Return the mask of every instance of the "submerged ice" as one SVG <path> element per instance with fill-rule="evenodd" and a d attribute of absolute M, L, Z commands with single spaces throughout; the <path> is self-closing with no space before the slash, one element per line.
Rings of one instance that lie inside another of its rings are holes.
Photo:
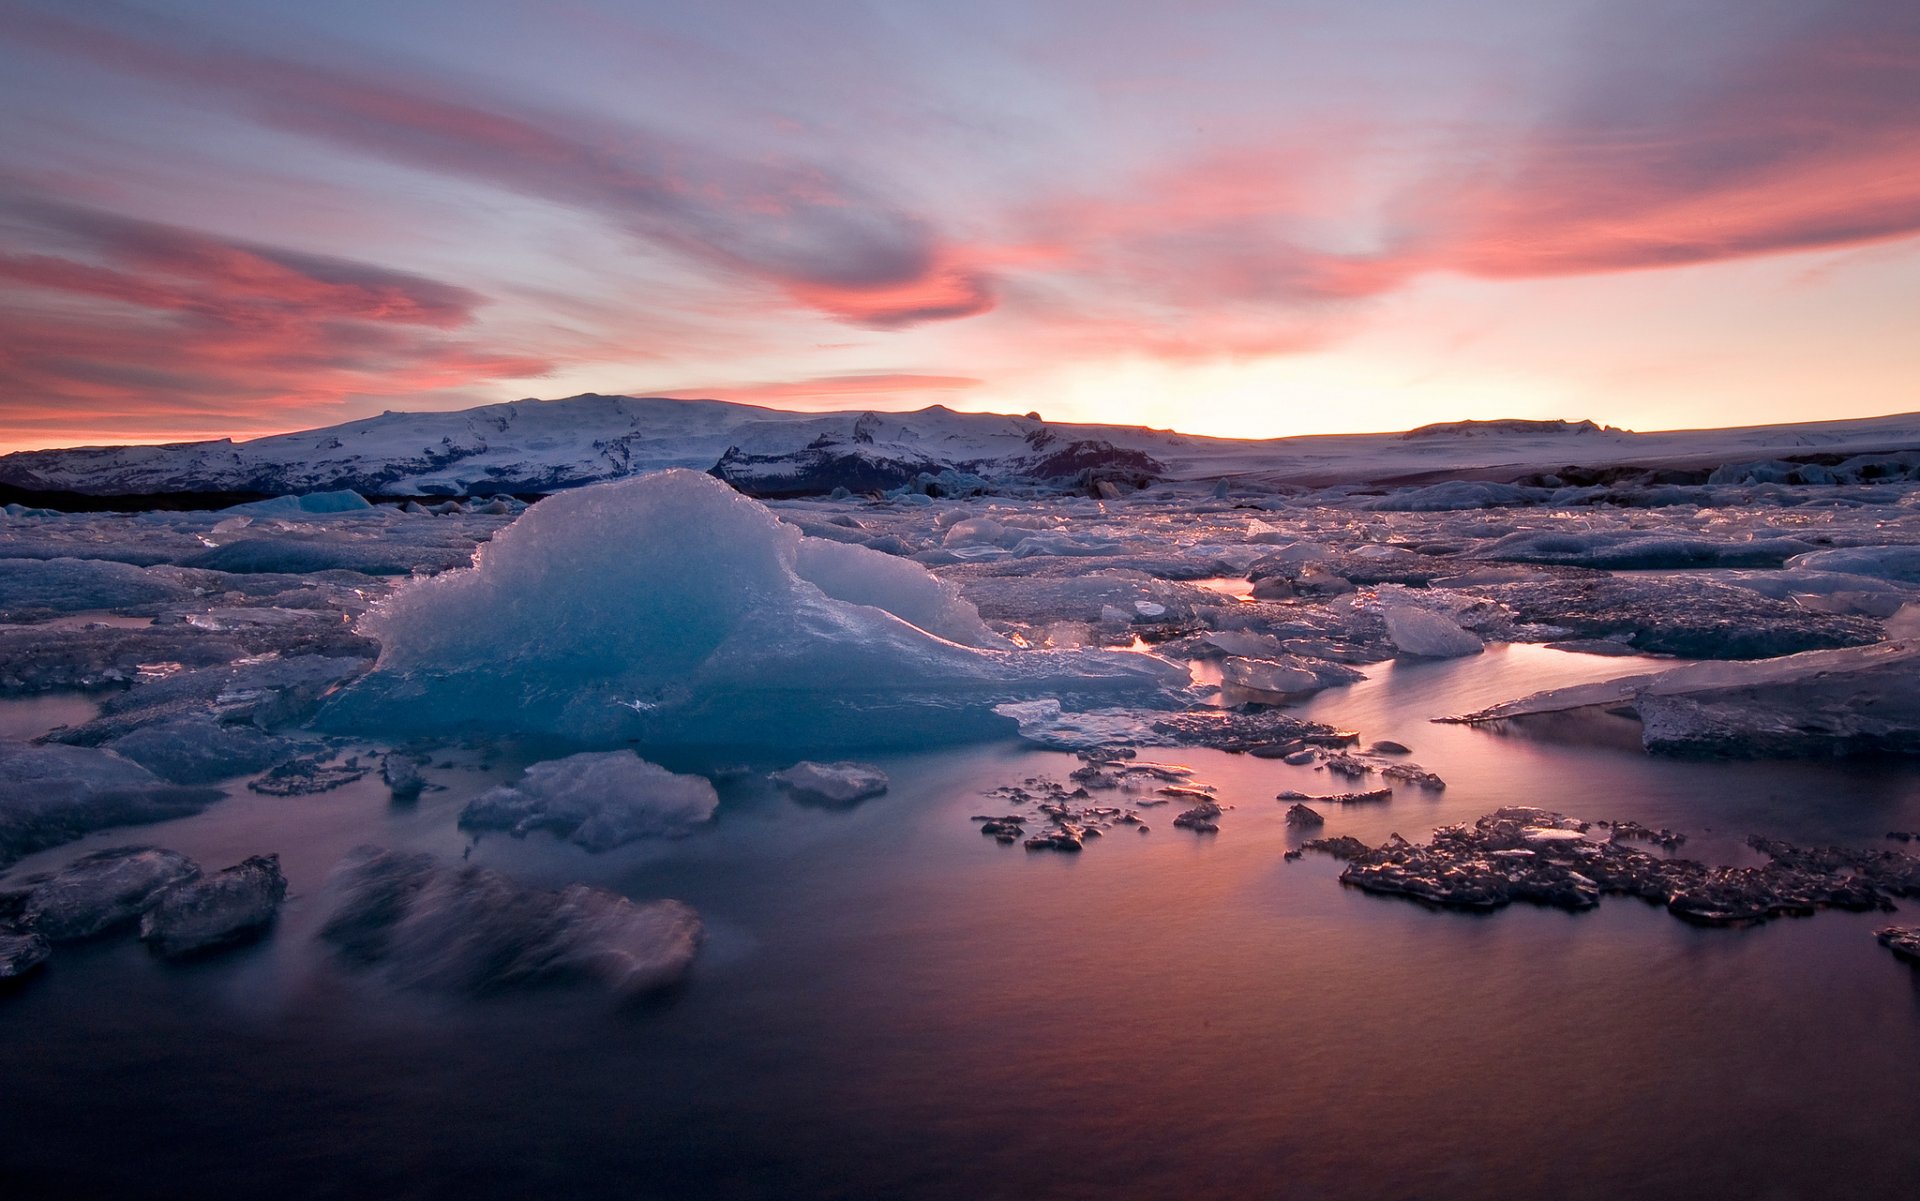
<path fill-rule="evenodd" d="M 551 735 L 585 746 L 625 742 L 721 745 L 918 745 L 1010 733 L 1012 724 L 992 713 L 993 704 L 1034 696 L 1115 697 L 1148 702 L 1187 682 L 1186 670 L 1148 655 L 1013 649 L 952 589 L 915 564 L 855 545 L 816 542 L 718 481 L 686 471 L 671 471 L 575 491 L 547 499 L 481 549 L 474 568 L 407 583 L 367 615 L 362 627 L 383 645 L 378 665 L 320 715 L 328 728 L 409 732 L 491 731 Z"/>

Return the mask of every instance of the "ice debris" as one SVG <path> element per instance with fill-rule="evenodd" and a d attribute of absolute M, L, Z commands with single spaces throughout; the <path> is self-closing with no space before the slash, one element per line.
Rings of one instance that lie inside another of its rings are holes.
<path fill-rule="evenodd" d="M 1438 828 L 1429 844 L 1416 846 L 1396 834 L 1380 847 L 1356 851 L 1347 845 L 1317 847 L 1350 859 L 1340 881 L 1369 892 L 1405 896 L 1441 907 L 1486 910 L 1521 900 L 1575 911 L 1594 908 L 1605 893 L 1634 896 L 1666 906 L 1677 917 L 1703 925 L 1743 925 L 1785 915 L 1805 915 L 1824 907 L 1857 910 L 1891 909 L 1893 897 L 1920 896 L 1920 860 L 1893 852 L 1799 847 L 1758 836 L 1747 841 L 1770 861 L 1762 867 L 1715 867 L 1684 859 L 1659 857 L 1592 834 L 1593 824 L 1537 808 L 1509 807 L 1480 818 L 1475 824 Z"/>

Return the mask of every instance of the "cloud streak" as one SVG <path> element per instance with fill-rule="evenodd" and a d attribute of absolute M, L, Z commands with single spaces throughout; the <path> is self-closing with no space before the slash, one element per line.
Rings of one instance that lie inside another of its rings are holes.
<path fill-rule="evenodd" d="M 198 43 L 171 26 L 153 24 L 136 33 L 28 10 L 15 15 L 14 33 L 52 50 L 224 100 L 258 121 L 412 168 L 428 170 L 587 210 L 642 239 L 786 293 L 795 301 L 850 323 L 889 329 L 982 313 L 994 304 L 990 279 L 964 264 L 923 218 L 903 211 L 826 168 L 812 164 L 735 160 L 635 124 L 549 113 L 440 85 L 429 90 L 412 80 Z"/>
<path fill-rule="evenodd" d="M 283 425 L 289 409 L 320 412 L 355 394 L 401 395 L 497 378 L 539 375 L 551 366 L 539 356 L 492 352 L 455 333 L 470 323 L 483 298 L 463 288 L 369 264 L 241 242 L 44 199 L 0 196 L 0 223 L 10 243 L 34 248 L 0 254 L 0 397 L 0 414 L 14 430 L 62 431 L 91 420 L 132 438 L 177 429 L 248 424 L 236 411 L 249 406 L 257 429 Z"/>

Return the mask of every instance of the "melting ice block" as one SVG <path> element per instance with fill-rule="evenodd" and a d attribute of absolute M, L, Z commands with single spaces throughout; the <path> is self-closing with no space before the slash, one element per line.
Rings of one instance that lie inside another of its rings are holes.
<path fill-rule="evenodd" d="M 634 738 L 650 744 L 781 746 L 914 746 L 1012 734 L 1013 723 L 992 713 L 994 704 L 1037 697 L 1153 703 L 1188 682 L 1185 668 L 1151 656 L 1119 652 L 1008 649 L 950 587 L 910 563 L 845 544 L 820 545 L 715 479 L 685 471 L 668 471 L 564 493 L 540 502 L 481 549 L 473 568 L 406 583 L 362 621 L 384 648 L 375 670 L 341 694 L 320 717 L 326 728 L 387 733 L 470 731 L 554 735 L 584 746 L 613 746 Z"/>

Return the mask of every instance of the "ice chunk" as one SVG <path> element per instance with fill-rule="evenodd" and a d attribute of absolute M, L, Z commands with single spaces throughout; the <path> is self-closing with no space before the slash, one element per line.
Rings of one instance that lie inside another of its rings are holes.
<path fill-rule="evenodd" d="M 1474 557 L 1520 563 L 1573 565 L 1612 569 L 1672 569 L 1694 567 L 1777 567 L 1809 549 L 1807 543 L 1791 538 L 1710 538 L 1671 532 L 1653 532 L 1629 529 L 1576 531 L 1532 530 L 1510 534 L 1474 551 Z"/>
<path fill-rule="evenodd" d="M 1481 639 L 1445 615 L 1428 609 L 1403 605 L 1386 607 L 1383 611 L 1389 639 L 1402 654 L 1419 657 L 1450 658 L 1478 654 L 1484 649 Z"/>
<path fill-rule="evenodd" d="M 286 532 L 274 536 L 246 537 L 180 560 L 180 566 L 246 574 L 293 574 L 345 569 L 371 575 L 406 575 L 417 570 L 443 570 L 468 564 L 472 552 L 465 548 L 403 542 L 397 539 L 373 539 L 337 535 L 331 531 L 314 532 Z"/>
<path fill-rule="evenodd" d="M 243 943 L 258 936 L 273 921 L 288 888 L 276 855 L 254 856 L 210 876 L 178 885 L 160 894 L 157 903 L 140 918 L 140 938 L 169 959 L 201 954 Z"/>
<path fill-rule="evenodd" d="M 682 837 L 711 818 L 718 799 L 711 782 L 697 775 L 679 775 L 644 760 L 630 750 L 589 753 L 533 764 L 515 786 L 493 788 L 470 802 L 459 817 L 462 828 L 506 830 L 519 837 L 536 828 L 549 830 L 593 852 L 608 849 L 646 837 Z"/>
<path fill-rule="evenodd" d="M 591 984 L 621 996 L 643 995 L 680 982 L 690 967 L 703 937 L 699 916 L 689 907 L 672 899 L 640 904 L 606 890 L 575 884 L 558 893 L 525 887 L 481 866 L 442 864 L 430 856 L 362 846 L 349 854 L 330 881 L 339 899 L 320 934 L 345 959 L 364 966 L 381 966 L 397 984 L 421 990 L 481 994 L 546 985 Z"/>
<path fill-rule="evenodd" d="M 381 775 L 395 801 L 411 801 L 417 799 L 426 786 L 426 781 L 421 772 L 419 763 L 413 758 L 398 752 L 390 752 L 382 758 Z"/>
<path fill-rule="evenodd" d="M 787 769 L 770 775 L 770 779 L 786 788 L 796 800 L 806 803 L 834 807 L 849 806 L 885 793 L 890 782 L 882 770 L 872 765 L 845 761 L 826 763 L 802 761 Z"/>
<path fill-rule="evenodd" d="M 54 943 L 92 937 L 136 920 L 171 887 L 196 879 L 201 869 L 190 859 L 173 851 L 147 847 L 129 847 L 100 851 L 84 856 L 28 893 L 23 914 L 25 921 L 34 931 Z"/>
<path fill-rule="evenodd" d="M 328 728 L 394 731 L 492 730 L 549 733 L 589 746 L 626 742 L 799 746 L 920 745 L 1010 733 L 991 705 L 1030 696 L 1119 696 L 1143 702 L 1188 682 L 1185 668 L 1143 654 L 970 648 L 913 623 L 919 619 L 965 635 L 964 612 L 947 603 L 938 585 L 907 585 L 904 561 L 886 560 L 885 575 L 855 586 L 838 551 L 806 552 L 815 573 L 864 604 L 837 597 L 801 573 L 802 535 L 762 506 L 704 475 L 671 471 L 563 493 L 538 504 L 481 550 L 476 568 L 404 584 L 362 621 L 384 646 L 376 670 L 346 690 L 319 717 Z"/>
<path fill-rule="evenodd" d="M 1298 656 L 1284 654 L 1268 658 L 1229 658 L 1223 665 L 1223 677 L 1226 683 L 1248 690 L 1294 696 L 1311 694 L 1332 686 L 1356 682 L 1365 678 L 1363 673 L 1340 664 Z"/>
<path fill-rule="evenodd" d="M 995 711 L 1017 722 L 1020 736 L 1045 747 L 1062 750 L 1086 749 L 1110 745 L 1170 745 L 1173 739 L 1154 733 L 1150 715 L 1134 709 L 1110 709 L 1067 713 L 1057 699 L 1002 703 Z"/>
<path fill-rule="evenodd" d="M 51 947 L 45 937 L 32 933 L 13 933 L 0 926 L 0 982 L 12 981 L 31 973 L 42 965 L 50 957 Z"/>

